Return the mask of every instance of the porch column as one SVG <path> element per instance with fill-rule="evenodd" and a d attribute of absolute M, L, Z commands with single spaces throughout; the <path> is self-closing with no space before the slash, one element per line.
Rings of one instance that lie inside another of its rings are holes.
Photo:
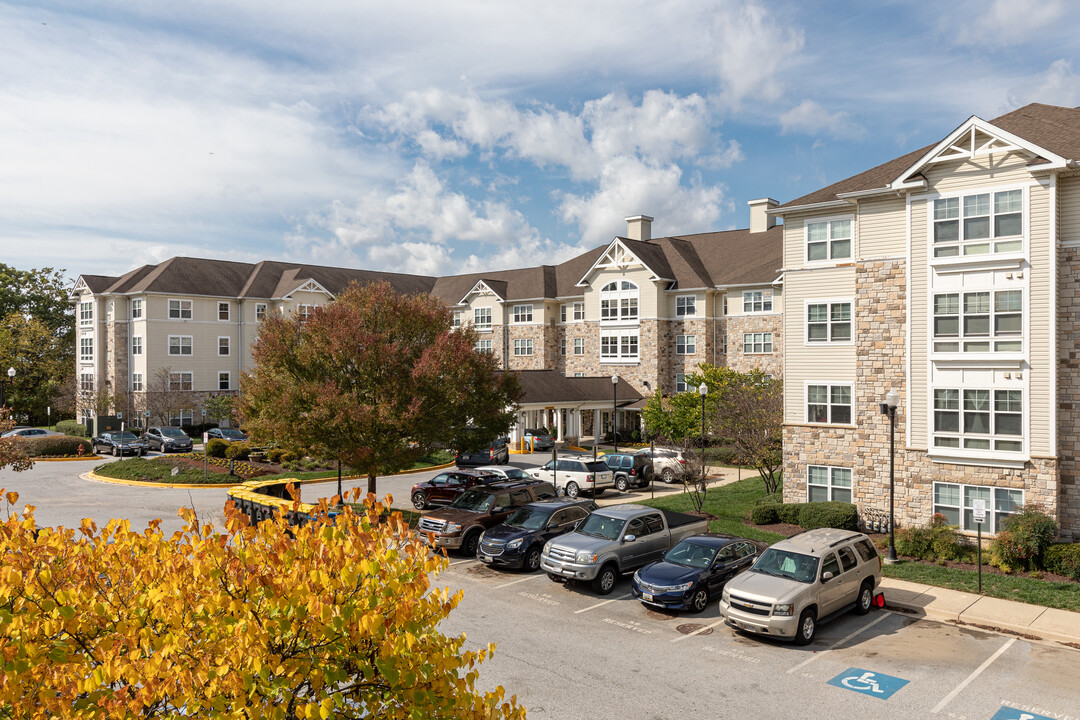
<path fill-rule="evenodd" d="M 564 440 L 564 432 L 562 420 L 562 410 L 557 407 L 555 411 L 556 427 L 556 441 L 561 442 Z"/>

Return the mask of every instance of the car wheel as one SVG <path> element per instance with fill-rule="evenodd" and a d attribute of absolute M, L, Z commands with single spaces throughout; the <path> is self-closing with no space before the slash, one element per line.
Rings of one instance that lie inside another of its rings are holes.
<path fill-rule="evenodd" d="M 528 550 L 525 556 L 523 567 L 528 572 L 533 572 L 540 568 L 542 549 L 538 546 L 534 546 Z"/>
<path fill-rule="evenodd" d="M 461 548 L 462 553 L 470 557 L 476 555 L 480 536 L 480 532 L 475 530 L 468 533 L 464 539 Z"/>
<path fill-rule="evenodd" d="M 111 449 L 111 453 L 113 457 L 119 456 L 118 455 L 118 448 L 114 445 Z"/>
<path fill-rule="evenodd" d="M 671 468 L 665 468 L 661 474 L 661 478 L 665 484 L 669 484 L 673 483 L 675 478 L 675 474 Z"/>
<path fill-rule="evenodd" d="M 709 601 L 709 595 L 707 590 L 703 588 L 696 590 L 690 601 L 691 610 L 696 613 L 703 612 L 707 606 Z"/>
<path fill-rule="evenodd" d="M 864 615 L 869 612 L 873 604 L 873 590 L 872 583 L 868 581 L 863 583 L 860 589 L 858 599 L 856 605 L 855 612 L 860 615 Z"/>
<path fill-rule="evenodd" d="M 647 489 L 650 485 L 652 483 L 648 480 L 645 481 L 639 484 L 639 487 L 643 489 Z"/>
<path fill-rule="evenodd" d="M 618 491 L 622 493 L 628 492 L 629 484 L 627 478 L 623 477 L 619 477 L 616 481 L 615 486 Z"/>
<path fill-rule="evenodd" d="M 812 609 L 807 609 L 801 614 L 795 639 L 796 645 L 806 645 L 812 642 L 816 629 L 816 615 Z"/>
<path fill-rule="evenodd" d="M 412 495 L 412 505 L 418 510 L 423 510 L 427 509 L 428 505 L 425 494 L 418 491 Z"/>
<path fill-rule="evenodd" d="M 579 486 L 574 482 L 570 482 L 566 484 L 565 491 L 567 497 L 573 498 L 577 498 L 579 494 L 580 490 Z"/>
<path fill-rule="evenodd" d="M 614 565 L 608 564 L 603 566 L 594 580 L 593 583 L 594 590 L 600 595 L 607 595 L 611 593 L 616 583 L 618 574 Z"/>

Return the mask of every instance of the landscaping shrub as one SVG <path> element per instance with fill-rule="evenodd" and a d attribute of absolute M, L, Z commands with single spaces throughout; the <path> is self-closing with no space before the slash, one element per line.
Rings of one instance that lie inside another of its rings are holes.
<path fill-rule="evenodd" d="M 206 454 L 211 457 L 223 458 L 226 457 L 226 452 L 229 446 L 229 442 L 219 438 L 215 438 L 209 440 L 206 444 Z"/>
<path fill-rule="evenodd" d="M 786 503 L 780 505 L 777 509 L 780 522 L 788 524 L 798 525 L 800 512 L 804 503 Z"/>
<path fill-rule="evenodd" d="M 282 458 L 286 451 L 281 448 L 271 448 L 266 451 L 267 458 L 273 463 L 280 463 L 282 460 Z"/>
<path fill-rule="evenodd" d="M 1044 555 L 1046 550 L 1057 536 L 1058 527 L 1054 519 L 1035 504 L 1024 506 L 1018 513 L 1003 521 L 1004 528 L 1000 529 L 990 544 L 991 562 L 1006 572 L 1012 572 L 1016 570 L 1038 570 L 1044 568 Z"/>
<path fill-rule="evenodd" d="M 287 463 L 296 463 L 298 459 L 297 453 L 292 451 L 284 451 L 281 455 L 279 459 L 284 467 Z M 297 469 L 296 467 L 288 468 L 289 469 Z"/>
<path fill-rule="evenodd" d="M 228 442 L 224 452 L 224 456 L 229 459 L 240 461 L 246 461 L 249 457 L 251 453 L 251 445 L 246 442 L 238 441 L 240 442 Z"/>
<path fill-rule="evenodd" d="M 779 505 L 783 503 L 782 491 L 778 491 L 772 494 L 767 494 L 757 499 L 754 504 L 758 505 L 775 504 Z"/>
<path fill-rule="evenodd" d="M 851 530 L 858 530 L 858 514 L 856 506 L 852 503 L 832 502 L 809 502 L 802 504 L 798 514 L 798 524 L 805 529 L 832 528 Z"/>
<path fill-rule="evenodd" d="M 85 455 L 93 455 L 91 442 L 85 438 L 64 436 L 46 436 L 44 437 L 32 437 L 23 439 L 28 454 L 32 457 L 51 457 L 78 456 L 80 445 Z"/>
<path fill-rule="evenodd" d="M 1046 550 L 1044 554 L 1045 569 L 1050 572 L 1068 577 L 1075 581 L 1080 582 L 1080 543 L 1061 543 L 1050 545 Z"/>
<path fill-rule="evenodd" d="M 778 509 L 780 506 L 776 503 L 757 504 L 752 510 L 750 516 L 752 522 L 757 525 L 773 524 L 780 522 Z"/>
<path fill-rule="evenodd" d="M 719 465 L 736 465 L 736 452 L 734 448 L 726 447 L 716 447 L 707 449 L 706 456 L 710 464 Z"/>
<path fill-rule="evenodd" d="M 901 528 L 896 531 L 896 549 L 898 554 L 936 562 L 961 559 L 970 553 L 962 543 L 956 526 L 949 525 L 945 517 L 936 513 L 927 527 Z"/>
<path fill-rule="evenodd" d="M 88 431 L 84 425 L 75 420 L 64 420 L 58 422 L 55 427 L 55 430 L 65 435 L 77 437 L 88 437 Z"/>

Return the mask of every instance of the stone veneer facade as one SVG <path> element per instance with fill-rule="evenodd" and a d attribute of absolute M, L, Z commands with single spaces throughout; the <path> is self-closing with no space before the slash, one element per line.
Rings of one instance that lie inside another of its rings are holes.
<path fill-rule="evenodd" d="M 1073 541 L 1080 541 L 1080 434 L 1080 247 L 1066 247 L 1058 250 L 1058 326 L 1057 331 L 1058 353 L 1057 357 L 1058 369 L 1057 385 L 1058 395 L 1058 413 L 1057 417 L 1059 464 L 1059 520 L 1063 527 L 1077 528 L 1072 533 Z"/>
<path fill-rule="evenodd" d="M 739 372 L 747 372 L 753 369 L 759 369 L 777 378 L 783 378 L 783 347 L 782 316 L 778 314 L 759 315 L 727 316 L 725 326 L 727 346 L 726 366 Z M 773 335 L 773 349 L 771 353 L 744 353 L 743 337 L 744 333 L 763 333 L 770 331 Z"/>
<path fill-rule="evenodd" d="M 127 379 L 129 375 L 128 332 L 127 322 L 117 322 L 110 319 L 105 325 L 105 376 L 106 386 L 111 394 L 118 394 L 127 389 Z"/>

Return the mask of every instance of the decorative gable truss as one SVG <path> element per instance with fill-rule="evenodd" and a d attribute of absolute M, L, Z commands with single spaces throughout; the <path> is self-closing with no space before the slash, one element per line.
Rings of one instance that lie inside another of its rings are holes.
<path fill-rule="evenodd" d="M 608 247 L 604 253 L 600 255 L 594 263 L 575 285 L 579 287 L 588 285 L 590 277 L 597 271 L 603 269 L 609 269 L 624 270 L 639 267 L 649 270 L 653 275 L 652 280 L 657 281 L 661 279 L 658 274 L 622 243 L 617 237 Z"/>
<path fill-rule="evenodd" d="M 305 279 L 301 284 L 291 290 L 283 296 L 283 299 L 290 299 L 296 292 L 308 292 L 322 294 L 331 300 L 335 299 L 335 296 L 318 282 L 312 279 Z"/>
<path fill-rule="evenodd" d="M 493 296 L 501 302 L 506 299 L 493 289 L 483 280 L 479 280 L 474 285 L 469 292 L 464 295 L 457 305 L 464 305 L 468 303 L 470 297 L 474 295 L 481 296 L 488 295 Z"/>
<path fill-rule="evenodd" d="M 69 293 L 69 299 L 73 301 L 80 299 L 83 294 L 90 294 L 91 292 L 85 280 L 80 276 L 74 286 Z"/>

